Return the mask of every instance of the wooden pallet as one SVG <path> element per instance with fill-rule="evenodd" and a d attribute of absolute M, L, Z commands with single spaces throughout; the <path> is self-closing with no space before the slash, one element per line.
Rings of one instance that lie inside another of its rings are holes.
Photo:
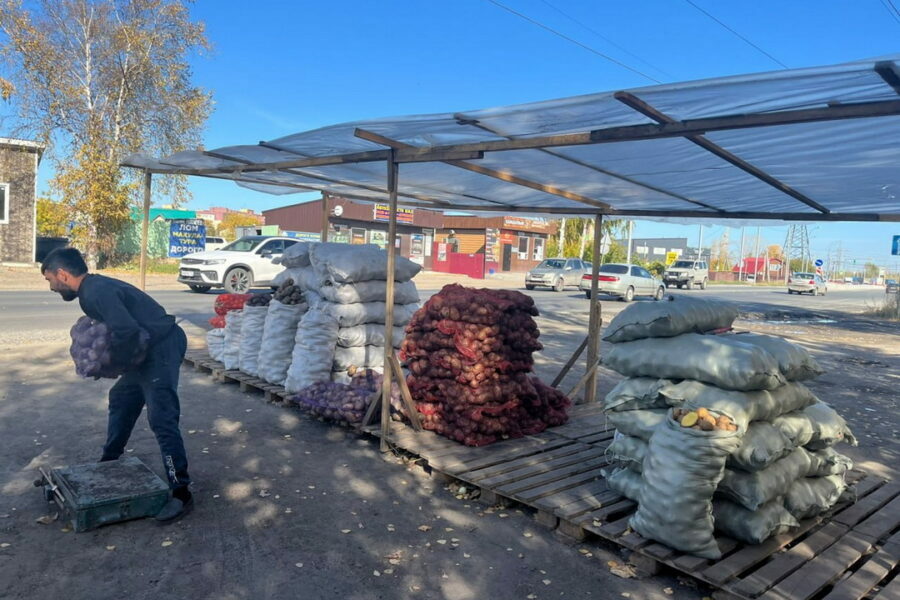
<path fill-rule="evenodd" d="M 184 362 L 194 366 L 196 370 L 209 372 L 215 381 L 223 383 L 237 383 L 242 392 L 258 392 L 263 394 L 266 401 L 272 403 L 281 403 L 291 395 L 281 385 L 275 385 L 237 370 L 227 370 L 223 363 L 214 360 L 204 353 L 186 353 Z"/>
<path fill-rule="evenodd" d="M 714 561 L 684 554 L 632 532 L 628 524 L 636 505 L 608 488 L 603 470 L 610 465 L 605 452 L 615 432 L 597 405 L 573 407 L 569 423 L 533 436 L 507 440 L 479 448 L 467 447 L 428 431 L 417 432 L 403 423 L 391 423 L 390 444 L 422 458 L 429 468 L 447 478 L 458 480 L 480 491 L 482 501 L 490 504 L 519 503 L 533 509 L 537 520 L 566 538 L 603 540 L 628 549 L 645 564 L 664 565 L 714 587 L 714 597 L 721 600 L 900 600 L 900 577 L 896 577 L 900 556 L 900 484 L 852 471 L 847 480 L 855 486 L 857 499 L 835 507 L 830 514 L 803 521 L 798 529 L 770 539 L 759 545 L 746 545 L 724 537 L 717 538 L 723 557 Z M 279 402 L 287 396 L 283 389 L 239 372 L 225 370 L 223 365 L 202 355 L 188 355 L 185 361 L 211 373 L 218 381 L 239 383 L 242 391 L 258 390 Z M 361 429 L 379 438 L 380 424 Z"/>

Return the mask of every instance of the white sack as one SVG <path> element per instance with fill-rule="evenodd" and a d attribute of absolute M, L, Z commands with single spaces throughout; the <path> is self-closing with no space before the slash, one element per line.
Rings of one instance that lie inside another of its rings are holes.
<path fill-rule="evenodd" d="M 833 475 L 842 475 L 853 468 L 853 461 L 848 457 L 837 452 L 831 447 L 820 450 L 809 452 L 811 459 L 811 466 L 807 476 L 812 477 L 823 477 Z"/>
<path fill-rule="evenodd" d="M 795 480 L 806 476 L 811 467 L 811 460 L 807 451 L 798 447 L 787 456 L 775 462 L 764 470 L 749 472 L 727 469 L 717 490 L 717 494 L 740 504 L 749 510 L 755 511 L 764 504 L 786 494 Z"/>
<path fill-rule="evenodd" d="M 716 329 L 731 327 L 739 312 L 734 304 L 713 300 L 683 295 L 668 296 L 666 301 L 634 303 L 616 315 L 607 327 L 603 339 L 615 343 L 647 338 L 672 337 L 686 333 L 701 333 Z"/>
<path fill-rule="evenodd" d="M 273 259 L 273 263 L 282 265 L 287 268 L 306 267 L 310 265 L 310 248 L 317 242 L 311 242 L 299 241 L 286 249 L 280 257 Z"/>
<path fill-rule="evenodd" d="M 325 301 L 310 300 L 316 307 L 326 312 L 335 318 L 341 327 L 349 327 L 369 323 L 385 323 L 385 302 L 373 302 L 349 304 L 338 304 Z M 404 305 L 394 304 L 394 325 L 399 326 L 407 324 L 418 309 L 418 304 L 408 304 Z"/>
<path fill-rule="evenodd" d="M 225 318 L 224 351 L 223 349 L 222 362 L 227 370 L 238 369 L 240 363 L 241 331 L 243 316 L 243 310 L 234 310 L 226 313 Z"/>
<path fill-rule="evenodd" d="M 842 441 L 855 446 L 857 441 L 844 420 L 838 413 L 824 402 L 818 401 L 802 410 L 785 414 L 772 421 L 773 425 L 788 437 L 797 446 L 805 446 L 812 450 L 816 450 L 831 446 Z"/>
<path fill-rule="evenodd" d="M 295 393 L 317 382 L 330 381 L 338 327 L 337 320 L 319 309 L 312 309 L 303 316 L 297 328 L 290 366 L 284 384 L 287 391 Z"/>
<path fill-rule="evenodd" d="M 358 245 L 335 243 L 318 243 L 311 248 L 310 255 L 312 265 L 320 276 L 338 283 L 356 282 L 387 279 L 387 252 L 372 244 Z M 398 255 L 395 259 L 395 281 L 403 282 L 411 280 L 422 269 L 420 265 Z"/>
<path fill-rule="evenodd" d="M 366 346 L 348 347 L 338 347 L 334 349 L 333 368 L 334 371 L 347 371 L 350 367 L 365 368 L 370 368 L 384 365 L 384 346 L 364 345 Z"/>
<path fill-rule="evenodd" d="M 808 477 L 799 479 L 792 484 L 785 499 L 785 504 L 788 511 L 797 519 L 807 519 L 818 515 L 826 511 L 839 501 L 847 486 L 842 475 L 832 475 L 824 477 Z"/>
<path fill-rule="evenodd" d="M 627 468 L 622 468 L 614 470 L 606 479 L 609 489 L 635 502 L 639 501 L 640 491 L 643 484 L 643 481 L 639 473 Z"/>
<path fill-rule="evenodd" d="M 627 468 L 638 473 L 642 472 L 642 464 L 648 450 L 648 443 L 642 439 L 617 432 L 612 443 L 607 448 L 606 453 L 614 460 L 621 462 Z"/>
<path fill-rule="evenodd" d="M 669 404 L 676 406 L 680 403 L 685 407 L 694 409 L 702 407 L 717 409 L 733 416 L 737 424 L 746 428 L 751 421 L 771 421 L 781 415 L 813 405 L 817 400 L 810 390 L 800 383 L 790 383 L 771 390 L 743 391 L 725 390 L 698 381 L 687 380 L 676 383 L 669 381 L 663 382 L 658 393 L 668 400 Z"/>
<path fill-rule="evenodd" d="M 239 355 L 239 367 L 241 371 L 253 376 L 258 376 L 258 357 L 263 338 L 265 321 L 268 311 L 268 306 L 251 306 L 245 305 L 243 312 L 243 321 L 241 329 L 241 339 Z"/>
<path fill-rule="evenodd" d="M 223 328 L 215 328 L 207 332 L 207 344 L 209 356 L 214 360 L 221 361 L 222 355 L 224 351 L 224 340 L 225 332 Z"/>
<path fill-rule="evenodd" d="M 707 431 L 683 427 L 668 415 L 651 437 L 647 454 L 643 462 L 642 476 L 644 483 L 640 490 L 638 511 L 630 518 L 630 526 L 643 537 L 658 541 L 673 548 L 705 558 L 717 559 L 722 555 L 714 538 L 714 526 L 712 510 L 712 497 L 725 471 L 725 458 L 739 446 L 743 431 Z"/>
<path fill-rule="evenodd" d="M 739 342 L 735 336 L 691 334 L 667 338 L 642 339 L 612 345 L 603 362 L 612 369 L 628 377 L 651 376 L 670 379 L 690 379 L 702 381 L 724 389 L 743 390 L 773 389 L 787 382 L 779 369 L 777 361 L 766 351 L 756 346 Z"/>
<path fill-rule="evenodd" d="M 347 347 L 354 347 L 370 345 L 377 346 L 385 346 L 385 328 L 383 324 L 365 324 L 351 327 L 343 327 L 339 329 L 337 342 L 338 346 Z M 392 343 L 395 348 L 400 348 L 402 342 L 406 335 L 403 327 L 396 326 L 392 328 Z"/>
<path fill-rule="evenodd" d="M 726 465 L 730 468 L 753 472 L 765 469 L 776 461 L 790 454 L 795 448 L 791 441 L 775 427 L 766 421 L 753 421 L 749 425 L 739 448 L 728 457 Z"/>
<path fill-rule="evenodd" d="M 639 377 L 635 378 L 627 378 L 619 382 L 606 396 L 603 403 L 604 412 L 615 411 L 626 411 L 651 408 L 665 408 L 669 406 L 665 398 L 660 395 L 660 388 L 671 382 L 650 377 Z"/>
<path fill-rule="evenodd" d="M 746 334 L 739 334 L 735 336 L 739 341 L 757 346 L 770 353 L 776 360 L 783 375 L 790 381 L 798 381 L 812 379 L 824 373 L 824 371 L 817 362 L 805 348 L 787 341 L 779 337 L 748 333 Z"/>
<path fill-rule="evenodd" d="M 757 511 L 750 511 L 738 504 L 733 503 L 727 500 L 717 499 L 713 501 L 713 512 L 716 530 L 736 540 L 751 544 L 759 544 L 771 537 L 788 531 L 800 525 L 796 518 L 785 508 L 783 500 L 778 498 L 762 506 Z"/>
<path fill-rule="evenodd" d="M 617 412 L 613 412 L 607 413 L 607 419 L 620 433 L 648 441 L 659 426 L 666 418 L 668 409 L 655 408 L 653 409 L 636 410 Z"/>
<path fill-rule="evenodd" d="M 317 291 L 324 282 L 309 265 L 305 267 L 289 268 L 282 271 L 275 276 L 272 281 L 273 286 L 281 286 L 286 280 L 290 279 L 305 292 L 309 290 Z"/>
<path fill-rule="evenodd" d="M 387 282 L 380 280 L 373 280 L 354 283 L 333 283 L 327 282 L 318 289 L 319 294 L 327 301 L 342 304 L 348 304 L 364 302 L 385 302 Z M 418 303 L 420 299 L 415 283 L 410 281 L 395 284 L 394 304 L 403 304 Z"/>
<path fill-rule="evenodd" d="M 264 331 L 258 359 L 258 377 L 278 386 L 283 384 L 288 370 L 290 366 L 295 337 L 298 323 L 307 309 L 307 304 L 291 305 L 285 305 L 274 299 L 269 304 L 264 326 Z"/>

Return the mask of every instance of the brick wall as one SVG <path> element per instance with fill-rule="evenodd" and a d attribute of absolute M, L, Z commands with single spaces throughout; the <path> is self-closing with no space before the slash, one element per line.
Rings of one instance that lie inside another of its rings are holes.
<path fill-rule="evenodd" d="M 0 222 L 0 261 L 26 263 L 34 262 L 35 244 L 35 197 L 37 154 L 37 148 L 22 147 L 0 143 L 0 183 L 6 184 L 6 211 L 0 211 L 0 221 L 8 213 L 8 222 Z"/>

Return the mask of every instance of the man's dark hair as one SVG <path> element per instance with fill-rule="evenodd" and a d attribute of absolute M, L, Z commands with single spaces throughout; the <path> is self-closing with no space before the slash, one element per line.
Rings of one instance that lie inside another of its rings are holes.
<path fill-rule="evenodd" d="M 53 249 L 44 259 L 41 266 L 41 273 L 51 272 L 55 273 L 58 269 L 62 269 L 75 276 L 79 276 L 87 273 L 88 269 L 85 261 L 81 253 L 75 248 L 69 247 Z"/>

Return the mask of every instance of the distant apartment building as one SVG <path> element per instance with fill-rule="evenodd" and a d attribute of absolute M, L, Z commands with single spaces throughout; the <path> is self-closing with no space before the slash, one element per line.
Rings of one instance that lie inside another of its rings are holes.
<path fill-rule="evenodd" d="M 224 207 L 211 207 L 206 210 L 196 210 L 196 218 L 211 221 L 217 225 L 223 221 L 226 214 L 233 213 L 255 217 L 260 225 L 265 225 L 265 216 L 250 209 L 232 209 Z"/>

